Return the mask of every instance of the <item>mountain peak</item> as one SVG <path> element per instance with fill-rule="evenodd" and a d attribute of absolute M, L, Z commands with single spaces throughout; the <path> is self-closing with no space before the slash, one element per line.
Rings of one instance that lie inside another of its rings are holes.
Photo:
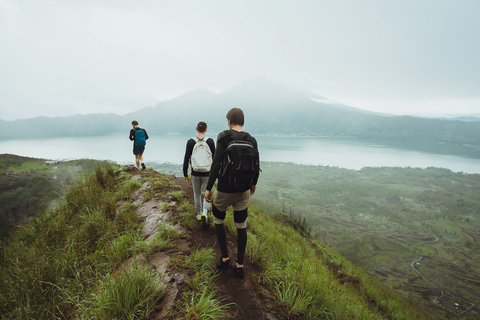
<path fill-rule="evenodd" d="M 175 98 L 165 101 L 159 103 L 154 106 L 153 110 L 157 110 L 161 106 L 165 104 L 169 105 L 172 104 L 183 106 L 184 105 L 200 104 L 204 103 L 208 103 L 218 95 L 208 90 L 199 88 L 199 89 L 190 90 Z"/>
<path fill-rule="evenodd" d="M 210 98 L 216 96 L 217 94 L 205 89 L 199 88 L 198 89 L 190 90 L 179 96 L 179 97 L 173 99 L 181 99 L 179 98 L 186 99 L 196 99 L 200 98 L 201 99 L 206 98 Z"/>
<path fill-rule="evenodd" d="M 299 91 L 290 88 L 266 77 L 262 76 L 258 76 L 244 81 L 221 93 L 220 96 L 231 101 L 238 101 L 239 103 L 267 105 L 283 105 L 289 102 L 298 104 L 303 103 L 307 103 L 307 100 L 311 100 L 309 96 Z"/>
<path fill-rule="evenodd" d="M 278 93 L 284 91 L 294 91 L 289 88 L 279 83 L 264 76 L 259 76 L 243 81 L 229 89 L 225 90 L 222 94 L 230 94 L 233 92 L 248 94 L 255 94 L 262 93 L 266 94 L 273 93 Z"/>

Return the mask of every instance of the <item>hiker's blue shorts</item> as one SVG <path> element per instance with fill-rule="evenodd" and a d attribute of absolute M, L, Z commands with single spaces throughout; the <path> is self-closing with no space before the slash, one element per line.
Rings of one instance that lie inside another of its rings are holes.
<path fill-rule="evenodd" d="M 133 150 L 133 154 L 136 155 L 143 154 L 145 149 L 145 147 L 134 147 Z"/>

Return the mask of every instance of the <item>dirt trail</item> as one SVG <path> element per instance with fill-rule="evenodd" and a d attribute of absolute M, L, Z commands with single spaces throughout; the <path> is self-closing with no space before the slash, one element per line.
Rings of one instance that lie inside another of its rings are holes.
<path fill-rule="evenodd" d="M 219 296 L 225 299 L 226 303 L 233 302 L 237 306 L 231 309 L 231 313 L 232 319 L 246 319 L 244 320 L 269 319 L 274 320 L 276 317 L 270 314 L 266 305 L 271 298 L 271 293 L 259 286 L 256 286 L 251 278 L 260 273 L 249 263 L 248 256 L 245 259 L 245 278 L 241 279 L 236 278 L 233 270 L 223 271 L 217 278 L 216 282 L 219 292 Z M 206 229 L 202 228 L 199 222 L 193 227 L 192 234 L 192 246 L 195 248 L 213 248 L 216 253 L 216 261 L 220 260 L 220 252 L 213 225 Z M 179 178 L 174 181 L 182 188 L 190 203 L 194 203 L 191 181 L 186 182 Z M 237 251 L 236 246 L 236 236 L 227 233 L 227 239 L 230 258 L 235 261 Z"/>

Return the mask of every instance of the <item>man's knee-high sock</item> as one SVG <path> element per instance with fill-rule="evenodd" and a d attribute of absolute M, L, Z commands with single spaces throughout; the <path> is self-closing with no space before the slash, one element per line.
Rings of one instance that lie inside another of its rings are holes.
<path fill-rule="evenodd" d="M 242 265 L 244 260 L 244 256 L 247 242 L 247 232 L 246 228 L 242 228 L 244 229 L 237 229 L 237 236 L 238 234 L 237 243 L 237 247 L 238 253 L 237 260 L 238 264 Z"/>
<path fill-rule="evenodd" d="M 215 224 L 215 228 L 222 256 L 223 257 L 228 257 L 228 250 L 227 246 L 225 229 L 223 224 Z"/>

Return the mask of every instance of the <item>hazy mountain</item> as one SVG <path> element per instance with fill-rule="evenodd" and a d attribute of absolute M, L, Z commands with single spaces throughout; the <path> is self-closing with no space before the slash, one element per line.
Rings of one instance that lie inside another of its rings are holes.
<path fill-rule="evenodd" d="M 325 103 L 338 110 L 350 111 L 362 113 L 367 114 L 383 116 L 388 116 L 392 117 L 396 115 L 376 112 L 362 109 L 346 105 L 340 104 L 325 98 L 312 98 L 315 102 L 320 103 Z"/>
<path fill-rule="evenodd" d="M 0 121 L 0 138 L 5 139 L 28 139 L 48 137 L 81 136 L 87 136 L 104 135 L 121 131 L 127 124 L 123 123 L 123 117 L 113 114 L 91 114 L 87 115 L 77 115 L 66 117 L 58 117 L 54 118 L 42 117 L 10 121 Z"/>
<path fill-rule="evenodd" d="M 444 119 L 450 120 L 454 120 L 468 122 L 480 121 L 480 119 L 479 117 L 467 116 L 459 116 L 457 117 L 450 118 L 446 118 Z"/>
<path fill-rule="evenodd" d="M 218 95 L 207 90 L 200 89 L 190 91 L 176 98 L 159 103 L 152 107 L 142 109 L 124 116 L 126 118 L 139 121 L 140 126 L 146 128 L 148 132 L 155 133 L 165 133 L 172 132 L 177 133 L 194 131 L 196 124 L 200 121 L 206 121 L 210 126 L 212 123 L 212 117 L 216 116 L 218 112 L 213 108 L 217 103 Z"/>
<path fill-rule="evenodd" d="M 209 130 L 217 132 L 226 128 L 226 120 L 225 115 L 230 108 L 239 107 L 243 109 L 245 114 L 245 130 L 258 134 L 304 134 L 308 135 L 331 134 L 334 126 L 335 135 L 338 135 L 338 122 L 347 124 L 350 118 L 364 117 L 363 111 L 337 104 L 319 103 L 312 100 L 309 95 L 289 88 L 263 77 L 257 77 L 243 82 L 219 94 L 215 94 L 204 90 L 191 91 L 177 98 L 157 104 L 155 107 L 143 109 L 125 116 L 135 118 L 148 127 L 150 132 L 191 132 L 197 122 L 202 120 L 208 122 Z"/>
<path fill-rule="evenodd" d="M 422 118 L 433 119 L 445 120 L 458 121 L 469 122 L 480 121 L 480 114 L 465 114 L 463 115 L 449 115 L 431 116 L 427 116 L 417 115 L 416 117 Z"/>
<path fill-rule="evenodd" d="M 198 121 L 207 121 L 211 135 L 227 128 L 225 115 L 231 107 L 241 107 L 245 113 L 245 130 L 254 134 L 299 135 L 354 137 L 409 140 L 480 145 L 480 122 L 466 122 L 403 116 L 395 116 L 379 114 L 332 102 L 304 91 L 294 90 L 264 77 L 258 77 L 243 82 L 218 94 L 203 89 L 193 90 L 173 99 L 121 116 L 110 114 L 97 114 L 57 118 L 47 118 L 43 117 L 24 120 L 1 121 L 0 138 L 6 139 L 63 136 L 101 135 L 129 131 L 131 121 L 135 119 L 150 133 L 192 133 Z"/>

